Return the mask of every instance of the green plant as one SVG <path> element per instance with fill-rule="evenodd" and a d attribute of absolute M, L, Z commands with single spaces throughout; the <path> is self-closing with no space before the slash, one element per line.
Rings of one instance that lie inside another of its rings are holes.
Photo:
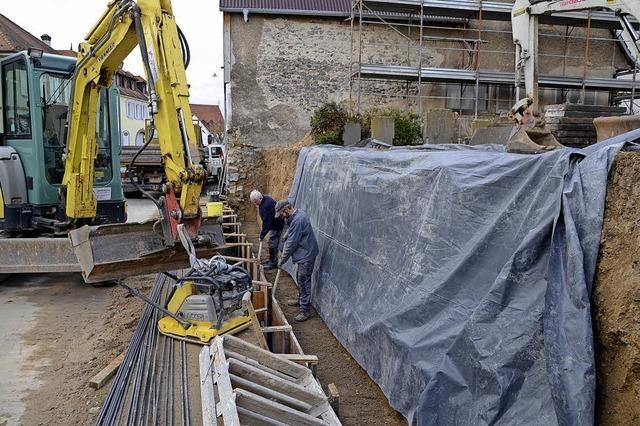
<path fill-rule="evenodd" d="M 344 145 L 340 135 L 334 131 L 330 130 L 323 133 L 314 136 L 315 142 L 317 144 L 323 144 Z"/>
<path fill-rule="evenodd" d="M 377 116 L 392 117 L 394 120 L 394 132 L 395 134 L 393 143 L 398 146 L 419 145 L 423 143 L 422 138 L 422 129 L 420 117 L 412 111 L 398 108 L 390 107 L 383 108 L 379 107 L 374 107 L 366 112 L 363 122 L 363 133 L 371 135 L 371 122 L 372 118 Z"/>
<path fill-rule="evenodd" d="M 343 145 L 342 136 L 346 124 L 350 122 L 360 122 L 362 125 L 362 119 L 358 116 L 351 116 L 347 110 L 343 107 L 334 102 L 329 102 L 322 105 L 314 111 L 311 120 L 311 132 L 317 144 L 330 144 Z"/>

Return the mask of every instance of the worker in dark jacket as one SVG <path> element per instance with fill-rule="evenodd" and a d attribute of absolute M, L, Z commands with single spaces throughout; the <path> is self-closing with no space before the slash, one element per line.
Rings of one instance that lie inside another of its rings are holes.
<path fill-rule="evenodd" d="M 277 203 L 275 209 L 275 217 L 287 219 L 288 229 L 284 238 L 284 246 L 278 267 L 281 267 L 290 258 L 297 266 L 297 279 L 299 294 L 298 300 L 292 300 L 288 301 L 288 306 L 299 306 L 300 312 L 295 318 L 296 321 L 304 321 L 308 319 L 310 315 L 311 295 L 311 278 L 318 250 L 317 242 L 307 214 L 303 210 L 294 208 L 286 199 Z"/>
<path fill-rule="evenodd" d="M 262 220 L 262 228 L 260 234 L 261 241 L 269 234 L 268 244 L 269 254 L 269 260 L 264 265 L 264 270 L 276 269 L 278 262 L 277 255 L 282 231 L 284 226 L 284 219 L 280 218 L 275 218 L 275 207 L 276 203 L 274 199 L 268 195 L 264 195 L 257 190 L 253 190 L 250 194 L 250 199 L 259 209 L 259 213 Z"/>

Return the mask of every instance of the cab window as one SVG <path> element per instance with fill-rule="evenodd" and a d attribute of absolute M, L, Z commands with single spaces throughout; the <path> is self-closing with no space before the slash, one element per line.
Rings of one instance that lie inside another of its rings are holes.
<path fill-rule="evenodd" d="M 61 184 L 65 170 L 64 155 L 67 136 L 67 124 L 69 104 L 71 100 L 71 85 L 72 81 L 69 76 L 45 73 L 41 75 L 40 80 L 41 95 L 43 100 L 43 139 L 45 166 L 45 170 L 48 181 L 52 184 Z M 109 114 L 108 89 L 102 88 L 99 95 L 99 103 L 96 118 L 96 125 L 95 136 L 98 150 L 94 170 L 94 183 L 101 184 L 109 183 L 112 178 L 111 140 Z"/>
<path fill-rule="evenodd" d="M 6 138 L 31 138 L 31 117 L 29 107 L 28 82 L 28 77 L 26 63 L 23 59 L 3 65 L 3 94 L 4 126 Z"/>

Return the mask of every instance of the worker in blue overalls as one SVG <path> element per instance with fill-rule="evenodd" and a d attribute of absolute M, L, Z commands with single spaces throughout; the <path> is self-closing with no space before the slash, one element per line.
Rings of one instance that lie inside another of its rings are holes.
<path fill-rule="evenodd" d="M 287 219 L 288 229 L 284 238 L 284 246 L 278 268 L 282 266 L 290 258 L 297 266 L 297 280 L 299 295 L 298 300 L 291 300 L 286 303 L 290 306 L 299 306 L 300 312 L 295 318 L 296 322 L 306 321 L 310 316 L 311 294 L 311 278 L 318 250 L 317 242 L 307 214 L 302 210 L 293 207 L 289 201 L 283 200 L 277 203 L 275 207 L 275 217 Z"/>

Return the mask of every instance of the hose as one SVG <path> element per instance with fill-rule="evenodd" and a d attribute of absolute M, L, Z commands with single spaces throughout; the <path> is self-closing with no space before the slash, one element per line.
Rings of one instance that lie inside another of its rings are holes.
<path fill-rule="evenodd" d="M 190 50 L 186 37 L 182 31 L 179 26 L 176 25 L 183 55 L 184 65 L 185 71 L 188 67 L 191 59 Z"/>

